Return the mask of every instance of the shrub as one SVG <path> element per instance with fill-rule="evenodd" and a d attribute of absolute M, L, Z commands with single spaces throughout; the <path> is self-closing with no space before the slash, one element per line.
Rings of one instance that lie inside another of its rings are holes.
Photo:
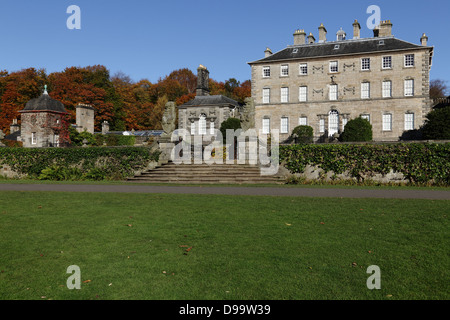
<path fill-rule="evenodd" d="M 413 184 L 420 184 L 450 185 L 450 164 L 448 157 L 450 150 L 450 143 L 443 144 L 411 143 L 410 144 L 366 145 L 336 144 L 332 145 L 298 145 L 280 146 L 280 162 L 292 173 L 303 173 L 307 165 L 317 166 L 325 172 L 332 172 L 337 175 L 347 172 L 351 177 L 361 181 L 376 174 L 385 175 L 391 171 L 401 173 Z"/>
<path fill-rule="evenodd" d="M 241 123 L 239 119 L 235 118 L 230 118 L 221 123 L 220 130 L 222 134 L 224 143 L 226 140 L 226 130 L 229 129 L 238 130 L 236 129 L 241 129 Z"/>
<path fill-rule="evenodd" d="M 85 179 L 96 180 L 102 177 L 105 179 L 121 179 L 133 175 L 135 171 L 146 168 L 150 161 L 158 161 L 159 157 L 159 152 L 151 152 L 149 148 L 141 147 L 98 147 L 82 148 L 0 148 L 0 166 L 4 164 L 9 166 L 12 170 L 22 175 L 26 175 L 31 178 L 35 178 L 57 180 L 77 179 Z M 72 168 L 70 172 L 68 168 Z"/>
<path fill-rule="evenodd" d="M 438 109 L 436 109 L 427 114 L 425 123 L 422 129 L 424 139 L 433 140 L 450 140 L 450 106 L 449 106 Z"/>
<path fill-rule="evenodd" d="M 349 120 L 344 129 L 344 132 L 341 134 L 340 139 L 343 142 L 363 142 L 372 141 L 372 127 L 369 121 L 360 117 L 355 119 Z"/>
<path fill-rule="evenodd" d="M 295 143 L 312 143 L 313 141 L 313 128 L 310 126 L 301 125 L 294 128 L 291 137 L 294 139 Z"/>

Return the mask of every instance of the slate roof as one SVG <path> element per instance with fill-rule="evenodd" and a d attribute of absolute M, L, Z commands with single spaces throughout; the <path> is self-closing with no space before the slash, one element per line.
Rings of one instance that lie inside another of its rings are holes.
<path fill-rule="evenodd" d="M 194 107 L 213 106 L 217 106 L 232 105 L 238 107 L 240 106 L 238 102 L 232 99 L 222 95 L 210 95 L 208 96 L 197 96 L 193 99 L 186 103 L 180 106 L 179 107 L 179 108 L 188 107 Z"/>
<path fill-rule="evenodd" d="M 64 107 L 63 103 L 60 102 L 51 98 L 48 94 L 44 93 L 39 97 L 31 100 L 26 103 L 25 108 L 20 112 L 33 111 L 50 111 L 57 112 L 66 113 L 65 107 Z"/>
<path fill-rule="evenodd" d="M 268 62 L 287 60 L 312 58 L 356 54 L 395 51 L 399 50 L 422 49 L 426 48 L 431 49 L 433 47 L 429 47 L 418 45 L 392 37 L 381 37 L 377 38 L 368 38 L 362 39 L 337 41 L 290 46 L 265 58 L 253 62 L 249 62 L 249 64 Z M 339 45 L 338 49 L 334 48 Z"/>

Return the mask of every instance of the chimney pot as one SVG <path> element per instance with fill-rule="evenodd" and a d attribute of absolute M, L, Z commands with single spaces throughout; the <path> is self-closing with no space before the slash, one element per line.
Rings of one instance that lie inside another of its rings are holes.
<path fill-rule="evenodd" d="M 265 57 L 267 57 L 273 54 L 270 48 L 266 48 L 265 53 Z"/>
<path fill-rule="evenodd" d="M 303 29 L 299 30 L 299 29 L 295 31 L 294 36 L 294 45 L 304 45 L 306 40 L 306 34 L 304 30 Z"/>
<path fill-rule="evenodd" d="M 318 29 L 319 31 L 319 43 L 327 42 L 326 41 L 326 37 L 327 31 L 323 24 L 322 22 Z"/>
<path fill-rule="evenodd" d="M 421 38 L 420 37 L 421 45 L 423 46 L 427 46 L 428 38 L 424 32 Z"/>
<path fill-rule="evenodd" d="M 360 39 L 361 24 L 360 26 L 360 24 L 356 18 L 353 24 L 353 39 Z"/>
<path fill-rule="evenodd" d="M 315 39 L 312 33 L 310 31 L 310 34 L 308 36 L 308 44 L 310 44 L 315 43 Z"/>

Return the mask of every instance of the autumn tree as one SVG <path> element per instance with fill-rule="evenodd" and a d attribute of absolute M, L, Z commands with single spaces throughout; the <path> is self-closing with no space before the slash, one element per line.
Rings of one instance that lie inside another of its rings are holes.
<path fill-rule="evenodd" d="M 448 92 L 448 88 L 445 81 L 438 79 L 434 80 L 433 79 L 430 83 L 430 98 L 433 99 L 446 97 L 449 93 Z"/>

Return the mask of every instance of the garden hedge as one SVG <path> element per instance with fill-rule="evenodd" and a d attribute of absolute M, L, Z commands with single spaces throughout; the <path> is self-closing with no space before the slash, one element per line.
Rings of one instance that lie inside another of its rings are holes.
<path fill-rule="evenodd" d="M 133 175 L 135 171 L 146 168 L 151 161 L 158 161 L 159 153 L 144 147 L 76 147 L 72 148 L 0 148 L 0 166 L 7 165 L 15 172 L 22 175 L 26 175 L 30 178 L 37 178 L 55 180 L 67 180 L 77 178 L 77 180 L 90 179 L 99 180 L 104 179 L 115 180 L 119 180 L 127 177 Z"/>
<path fill-rule="evenodd" d="M 292 173 L 303 173 L 307 165 L 317 166 L 327 173 L 332 172 L 336 174 L 348 173 L 351 177 L 361 181 L 366 177 L 370 177 L 379 174 L 385 175 L 391 171 L 403 174 L 406 179 L 412 184 L 450 185 L 450 143 L 437 144 L 427 143 L 415 143 L 410 144 L 358 144 L 314 145 L 298 145 L 280 146 L 280 162 Z"/>

